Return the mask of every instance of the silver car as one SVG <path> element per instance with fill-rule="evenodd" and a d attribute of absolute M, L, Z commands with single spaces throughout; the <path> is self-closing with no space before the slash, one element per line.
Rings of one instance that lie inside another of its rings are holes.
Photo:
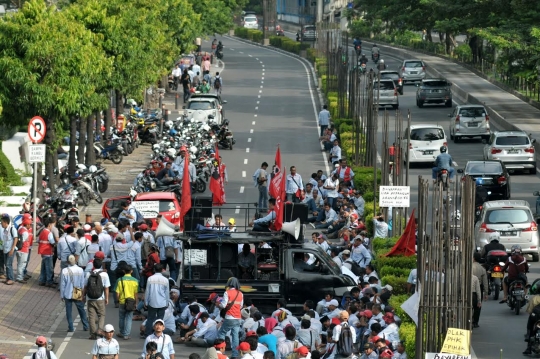
<path fill-rule="evenodd" d="M 254 15 L 246 15 L 244 18 L 244 25 L 243 23 L 244 28 L 253 29 L 257 29 L 259 28 L 258 21 L 257 17 Z"/>
<path fill-rule="evenodd" d="M 426 78 L 426 74 L 425 70 L 426 66 L 422 60 L 412 59 L 404 60 L 401 66 L 400 71 L 400 76 L 403 80 L 403 83 L 414 81 L 420 81 Z"/>
<path fill-rule="evenodd" d="M 484 203 L 478 222 L 475 225 L 475 239 L 476 247 L 481 248 L 490 242 L 490 235 L 495 232 L 499 232 L 500 236 L 500 243 L 504 245 L 508 253 L 513 245 L 520 245 L 523 253 L 532 255 L 534 261 L 538 261 L 539 257 L 539 239 L 537 225 L 527 201 L 519 200 L 502 200 L 500 201 L 489 201 Z"/>
<path fill-rule="evenodd" d="M 467 138 L 480 137 L 485 140 L 489 140 L 491 133 L 488 113 L 484 106 L 480 105 L 458 105 L 451 114 L 447 114 L 450 118 L 449 131 L 450 139 L 457 143 L 463 138 Z"/>
<path fill-rule="evenodd" d="M 488 141 L 482 140 L 485 145 L 483 151 L 484 160 L 499 160 L 504 163 L 507 169 L 512 170 L 529 170 L 531 174 L 536 174 L 536 154 L 534 144 L 536 140 L 531 138 L 523 131 L 500 131 L 492 133 Z"/>
<path fill-rule="evenodd" d="M 399 107 L 398 91 L 393 80 L 391 79 L 380 79 L 380 82 L 374 81 L 373 87 L 374 97 L 374 101 L 376 102 L 378 101 L 379 106 L 391 105 L 394 109 L 398 109 Z"/>

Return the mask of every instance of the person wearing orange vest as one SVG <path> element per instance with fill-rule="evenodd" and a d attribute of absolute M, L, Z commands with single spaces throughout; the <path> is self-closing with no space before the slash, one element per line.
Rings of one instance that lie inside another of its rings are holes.
<path fill-rule="evenodd" d="M 22 223 L 18 230 L 19 239 L 23 241 L 22 249 L 16 251 L 17 265 L 17 273 L 16 282 L 23 284 L 26 284 L 28 279 L 24 274 L 24 271 L 28 263 L 29 251 L 33 242 L 33 235 L 31 230 L 32 224 L 32 217 L 26 217 L 22 219 Z"/>
<path fill-rule="evenodd" d="M 237 278 L 232 277 L 227 280 L 226 289 L 220 304 L 221 307 L 227 311 L 217 336 L 220 339 L 225 339 L 226 334 L 230 331 L 231 335 L 232 359 L 239 359 L 239 353 L 237 348 L 239 344 L 239 332 L 241 324 L 241 310 L 243 306 L 243 293 L 239 290 L 240 284 Z"/>
<path fill-rule="evenodd" d="M 54 273 L 52 263 L 52 258 L 54 249 L 55 239 L 51 231 L 54 222 L 47 218 L 44 218 L 44 224 L 45 228 L 40 232 L 38 239 L 39 239 L 38 246 L 38 254 L 40 254 L 42 258 L 41 265 L 40 276 L 38 281 L 40 286 L 45 286 L 55 288 L 56 286 L 53 281 Z"/>
<path fill-rule="evenodd" d="M 354 187 L 353 179 L 355 174 L 354 173 L 351 168 L 351 167 L 347 166 L 347 160 L 345 159 L 341 159 L 339 165 L 334 172 L 338 175 L 338 178 L 343 180 L 347 185 L 352 185 L 350 186 Z"/>

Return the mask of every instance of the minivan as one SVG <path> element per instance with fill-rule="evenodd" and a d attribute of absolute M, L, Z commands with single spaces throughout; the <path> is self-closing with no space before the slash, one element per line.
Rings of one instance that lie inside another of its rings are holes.
<path fill-rule="evenodd" d="M 425 163 L 434 162 L 437 157 L 440 153 L 440 146 L 447 146 L 447 139 L 443 127 L 439 125 L 425 124 L 420 124 L 418 125 L 411 125 L 410 130 L 410 142 L 408 154 L 409 154 L 409 163 Z M 409 128 L 406 128 L 403 139 L 402 148 L 406 148 Z M 407 162 L 407 151 L 403 151 L 403 161 Z"/>

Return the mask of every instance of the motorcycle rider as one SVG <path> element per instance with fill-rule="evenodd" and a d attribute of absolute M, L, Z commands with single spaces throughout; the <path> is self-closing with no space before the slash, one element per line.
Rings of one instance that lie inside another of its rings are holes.
<path fill-rule="evenodd" d="M 500 236 L 499 232 L 495 232 L 489 235 L 490 243 L 487 244 L 482 248 L 481 253 L 482 258 L 486 258 L 488 254 L 490 251 L 497 250 L 506 251 L 506 249 L 504 245 L 500 243 L 499 242 Z"/>
<path fill-rule="evenodd" d="M 435 184 L 437 182 L 437 178 L 439 170 L 445 169 L 449 172 L 449 176 L 450 182 L 452 182 L 454 175 L 453 161 L 451 156 L 447 152 L 447 147 L 443 145 L 440 148 L 440 153 L 437 157 L 435 161 L 436 166 L 432 168 L 432 178 Z"/>
<path fill-rule="evenodd" d="M 498 303 L 503 303 L 507 302 L 508 292 L 508 288 L 512 282 L 516 280 L 521 279 L 525 281 L 525 286 L 527 283 L 527 279 L 525 274 L 528 272 L 528 265 L 526 260 L 522 254 L 521 246 L 517 245 L 513 245 L 511 249 L 511 254 L 507 261 L 502 269 L 503 273 L 508 269 L 508 275 L 504 278 L 503 283 L 504 298 Z M 527 286 L 525 290 L 525 295 L 527 295 Z"/>
<path fill-rule="evenodd" d="M 380 51 L 379 47 L 375 44 L 374 43 L 371 50 L 372 54 L 372 60 L 376 61 L 375 60 L 375 55 L 379 56 L 380 55 Z"/>
<path fill-rule="evenodd" d="M 357 55 L 360 50 L 361 52 L 362 41 L 359 39 L 355 37 L 353 41 L 353 44 L 355 49 L 357 53 Z"/>
<path fill-rule="evenodd" d="M 377 65 L 377 70 L 380 71 L 385 70 L 387 68 L 386 64 L 385 64 L 383 59 L 380 59 Z"/>
<path fill-rule="evenodd" d="M 362 65 L 363 64 L 367 64 L 368 60 L 365 54 L 366 53 L 362 53 L 361 57 L 358 62 Z"/>
<path fill-rule="evenodd" d="M 526 310 L 529 315 L 527 323 L 527 332 L 525 336 L 527 342 L 528 342 L 526 350 L 523 353 L 523 355 L 528 355 L 532 354 L 531 348 L 535 337 L 537 332 L 540 328 L 534 325 L 540 320 L 540 296 L 538 293 L 537 288 L 534 283 L 529 292 L 534 296 L 529 300 L 528 305 Z"/>

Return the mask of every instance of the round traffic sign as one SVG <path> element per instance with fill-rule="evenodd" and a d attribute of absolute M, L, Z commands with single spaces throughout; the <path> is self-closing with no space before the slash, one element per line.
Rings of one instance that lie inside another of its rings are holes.
<path fill-rule="evenodd" d="M 29 121 L 28 128 L 28 133 L 30 140 L 34 143 L 40 143 L 45 138 L 46 132 L 46 126 L 45 122 L 42 117 L 36 116 Z"/>

